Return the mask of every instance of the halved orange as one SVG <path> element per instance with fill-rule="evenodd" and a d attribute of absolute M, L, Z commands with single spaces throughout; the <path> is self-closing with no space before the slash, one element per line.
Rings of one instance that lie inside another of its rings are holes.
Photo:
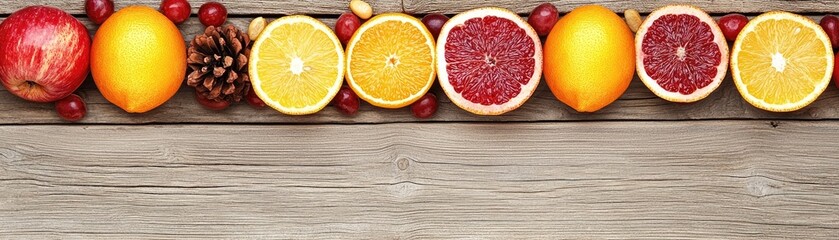
<path fill-rule="evenodd" d="M 325 107 L 339 91 L 344 77 L 345 65 L 345 55 L 340 42 L 335 34 L 329 27 L 318 20 L 307 16 L 295 15 L 280 18 L 270 23 L 255 41 L 253 45 L 249 61 L 249 73 L 255 93 L 268 105 L 284 114 L 295 115 L 302 115 L 316 113 Z"/>
<path fill-rule="evenodd" d="M 829 84 L 834 63 L 834 56 L 829 38 L 819 25 L 806 17 L 786 12 L 768 12 L 753 19 L 746 25 L 735 41 L 731 57 L 731 68 L 734 81 L 740 93 L 746 101 L 758 108 L 775 112 L 788 112 L 798 110 L 808 105 L 818 98 Z"/>
<path fill-rule="evenodd" d="M 362 25 L 349 41 L 347 48 L 347 81 L 351 88 L 364 100 L 375 106 L 386 108 L 399 108 L 407 106 L 421 98 L 430 88 L 436 77 L 435 64 L 436 59 L 434 39 L 422 22 L 412 16 L 400 13 L 388 13 L 375 16 Z"/>

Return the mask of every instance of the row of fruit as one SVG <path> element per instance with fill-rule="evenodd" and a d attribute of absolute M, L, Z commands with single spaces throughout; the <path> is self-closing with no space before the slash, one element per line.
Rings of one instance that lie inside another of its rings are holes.
<path fill-rule="evenodd" d="M 191 14 L 191 7 L 186 0 L 162 0 L 160 11 L 144 6 L 129 6 L 115 13 L 113 0 L 86 0 L 85 9 L 90 20 L 100 26 L 91 40 L 86 27 L 77 19 L 60 9 L 47 6 L 32 6 L 18 10 L 0 23 L 0 80 L 9 92 L 29 101 L 38 102 L 54 102 L 59 116 L 68 121 L 78 121 L 86 115 L 86 106 L 81 97 L 74 93 L 90 73 L 99 90 L 107 100 L 128 112 L 142 113 L 160 106 L 174 95 L 183 83 L 187 67 L 185 42 L 176 24 L 184 22 Z M 199 18 L 203 24 L 219 26 L 226 21 L 226 9 L 218 2 L 208 2 L 199 8 Z"/>
<path fill-rule="evenodd" d="M 636 73 L 645 85 L 658 96 L 669 101 L 687 103 L 702 100 L 719 87 L 729 69 L 742 98 L 759 109 L 780 112 L 797 111 L 814 101 L 826 88 L 835 69 L 833 49 L 839 39 L 839 18 L 829 16 L 822 19 L 821 26 L 806 17 L 786 12 L 769 12 L 751 19 L 737 13 L 720 18 L 719 23 L 699 8 L 683 5 L 662 6 L 643 19 L 637 11 L 627 10 L 623 18 L 600 5 L 581 6 L 562 16 L 551 3 L 539 5 L 525 20 L 509 10 L 491 7 L 470 10 L 450 17 L 432 13 L 421 19 L 402 13 L 373 14 L 371 6 L 361 0 L 351 0 L 349 12 L 340 16 L 333 30 L 315 18 L 301 15 L 285 16 L 268 23 L 262 17 L 252 20 L 246 32 L 226 24 L 227 10 L 221 3 L 209 2 L 199 7 L 198 18 L 207 28 L 186 44 L 177 26 L 191 16 L 191 7 L 187 0 L 163 0 L 159 11 L 148 7 L 130 6 L 115 12 L 112 0 L 86 0 L 85 8 L 91 21 L 101 25 L 91 40 L 84 26 L 72 16 L 56 8 L 40 6 L 23 8 L 0 23 L 0 79 L 9 92 L 35 102 L 55 102 L 60 116 L 72 121 L 84 118 L 84 102 L 74 92 L 90 72 L 100 92 L 108 101 L 131 113 L 144 113 L 161 105 L 174 95 L 184 81 L 195 90 L 197 101 L 209 109 L 220 110 L 244 99 L 254 107 L 269 106 L 286 115 L 314 114 L 331 103 L 348 116 L 357 112 L 360 99 L 382 108 L 408 107 L 419 119 L 433 116 L 437 108 L 437 97 L 427 91 L 437 82 L 450 100 L 460 108 L 478 115 L 499 115 L 515 110 L 528 100 L 543 78 L 557 99 L 580 112 L 594 112 L 616 101 L 625 91 Z M 730 49 L 726 40 L 734 42 Z"/>

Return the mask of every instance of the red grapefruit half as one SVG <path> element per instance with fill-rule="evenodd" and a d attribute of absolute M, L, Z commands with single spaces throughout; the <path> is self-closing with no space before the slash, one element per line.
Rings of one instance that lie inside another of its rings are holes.
<path fill-rule="evenodd" d="M 542 48 L 540 40 L 534 29 L 518 15 L 506 9 L 489 7 L 470 10 L 453 17 L 443 26 L 436 47 L 438 59 L 437 66 L 439 81 L 445 93 L 456 105 L 465 110 L 478 115 L 499 115 L 517 109 L 532 95 L 540 81 L 542 72 Z"/>
<path fill-rule="evenodd" d="M 672 102 L 688 103 L 698 101 L 706 97 L 719 87 L 727 71 L 729 58 L 729 50 L 725 37 L 716 22 L 708 14 L 696 7 L 681 5 L 673 5 L 660 8 L 652 12 L 641 25 L 636 35 L 636 58 L 637 70 L 639 77 L 648 88 L 659 97 Z"/>

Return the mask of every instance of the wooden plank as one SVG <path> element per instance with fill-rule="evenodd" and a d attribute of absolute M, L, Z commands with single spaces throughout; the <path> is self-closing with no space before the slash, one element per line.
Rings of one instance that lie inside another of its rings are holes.
<path fill-rule="evenodd" d="M 233 127 L 221 125 L 78 126 L 0 126 L 0 227 L 3 238 L 109 238 L 130 239 L 161 238 L 410 239 L 839 239 L 839 180 L 835 139 L 839 132 L 839 121 L 712 121 L 628 122 L 521 123 L 517 124 L 392 124 L 332 125 L 248 125 Z"/>
<path fill-rule="evenodd" d="M 313 14 L 321 14 L 338 15 L 344 12 L 348 11 L 348 6 L 349 0 L 332 0 L 328 1 L 316 0 L 229 0 L 225 1 L 211 0 L 189 0 L 192 8 L 193 18 L 197 15 L 198 9 L 203 3 L 213 1 L 222 2 L 226 7 L 230 15 L 251 15 L 260 14 L 264 15 Z M 9 14 L 27 6 L 36 5 L 44 5 L 55 6 L 75 15 L 84 15 L 84 1 L 50 0 L 31 0 L 27 1 L 11 0 L 0 0 L 0 14 Z M 402 6 L 401 0 L 365 0 L 372 5 L 375 13 L 390 12 L 402 12 Z M 160 6 L 161 0 L 133 0 L 129 1 L 114 1 L 117 10 L 130 5 L 144 5 L 156 8 Z"/>
<path fill-rule="evenodd" d="M 745 102 L 729 79 L 714 93 L 705 100 L 692 104 L 678 104 L 664 101 L 653 94 L 636 78 L 623 97 L 608 107 L 596 113 L 578 113 L 555 99 L 545 84 L 541 84 L 535 95 L 519 109 L 504 116 L 482 116 L 474 115 L 460 109 L 449 101 L 438 87 L 433 88 L 440 100 L 440 106 L 437 114 L 432 119 L 420 120 L 412 116 L 409 109 L 387 110 L 362 103 L 359 113 L 354 116 L 344 116 L 331 106 L 316 114 L 307 116 L 289 116 L 283 115 L 269 108 L 261 109 L 253 109 L 245 103 L 241 103 L 221 112 L 217 112 L 204 109 L 194 100 L 192 88 L 184 85 L 176 96 L 159 108 L 144 114 L 128 114 L 106 101 L 90 82 L 81 92 L 87 102 L 88 116 L 79 123 L 88 124 L 190 123 L 304 123 L 308 124 L 325 123 L 384 123 L 429 121 L 436 122 L 520 122 L 543 121 L 594 121 L 617 120 L 682 120 L 737 119 L 789 119 L 834 120 L 839 118 L 839 92 L 832 86 L 812 105 L 802 110 L 791 113 L 772 113 L 757 109 Z M 0 89 L 0 124 L 29 124 L 64 123 L 54 112 L 53 105 L 26 102 Z"/>
<path fill-rule="evenodd" d="M 510 9 L 521 14 L 527 14 L 540 4 L 547 2 L 553 3 L 560 12 L 567 12 L 581 5 L 596 4 L 602 5 L 617 12 L 622 12 L 627 9 L 635 9 L 643 13 L 648 13 L 655 9 L 670 4 L 687 4 L 697 6 L 710 13 L 717 14 L 722 14 L 734 12 L 754 14 L 777 10 L 782 10 L 791 12 L 814 13 L 834 13 L 839 6 L 839 2 L 835 1 L 808 0 L 796 1 L 764 0 L 684 0 L 680 1 L 668 0 L 647 0 L 643 1 L 629 0 L 594 1 L 586 0 L 555 0 L 551 1 L 539 0 L 500 0 L 490 1 L 486 0 L 470 1 L 426 0 L 404 0 L 404 8 L 406 12 L 418 14 L 435 13 L 456 14 L 472 8 L 491 6 L 496 6 Z"/>

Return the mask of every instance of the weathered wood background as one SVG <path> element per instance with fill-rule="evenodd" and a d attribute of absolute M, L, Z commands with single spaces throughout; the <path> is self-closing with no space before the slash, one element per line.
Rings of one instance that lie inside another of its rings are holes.
<path fill-rule="evenodd" d="M 0 239 L 142 239 L 226 238 L 233 239 L 678 239 L 839 239 L 839 91 L 833 86 L 811 106 L 795 113 L 775 114 L 757 110 L 743 101 L 729 78 L 717 92 L 699 103 L 683 105 L 661 101 L 636 80 L 620 100 L 597 114 L 579 114 L 555 100 L 545 85 L 520 109 L 502 117 L 478 117 L 461 110 L 444 99 L 436 118 L 419 121 L 406 110 L 382 110 L 364 104 L 356 117 L 344 117 L 331 107 L 313 116 L 286 117 L 270 109 L 255 110 L 243 103 L 221 113 L 201 109 L 186 86 L 164 106 L 143 115 L 127 114 L 105 101 L 90 81 L 82 87 L 90 114 L 81 124 L 65 124 L 55 115 L 52 105 L 25 102 L 0 89 Z M 313 14 L 332 26 L 338 14 L 346 11 L 347 1 L 236 0 L 223 1 L 231 12 L 230 22 L 243 28 L 255 16 L 274 18 L 287 14 Z M 717 16 L 733 11 L 755 15 L 772 9 L 799 12 L 813 18 L 839 10 L 837 1 L 691 0 L 677 2 L 694 4 Z M 503 6 L 524 14 L 543 1 L 513 1 L 371 0 L 376 12 L 403 11 L 418 15 L 434 12 L 453 14 L 477 6 Z M 631 7 L 645 13 L 674 1 L 598 1 L 566 0 L 553 2 L 563 13 L 583 4 L 598 3 L 619 12 Z M 55 5 L 81 18 L 94 32 L 96 27 L 84 18 L 83 1 L 49 0 L 18 1 L 0 0 L 0 17 L 31 4 Z M 203 29 L 196 17 L 181 26 L 187 40 Z M 158 0 L 116 1 L 118 8 L 132 4 L 158 6 Z M 191 1 L 195 13 L 202 1 Z"/>

